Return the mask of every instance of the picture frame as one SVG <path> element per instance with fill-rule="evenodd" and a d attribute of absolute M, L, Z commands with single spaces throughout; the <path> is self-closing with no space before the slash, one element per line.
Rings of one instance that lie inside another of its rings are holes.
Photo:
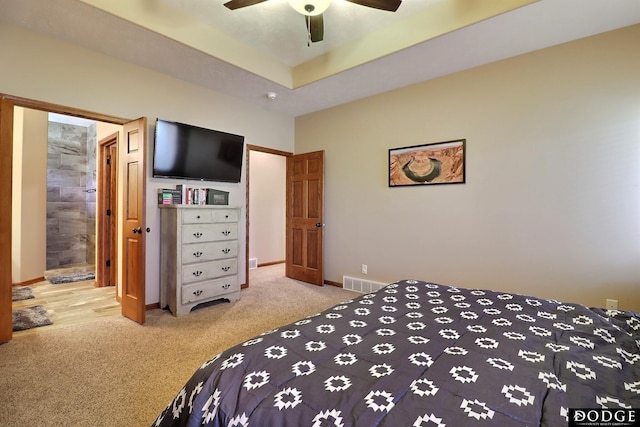
<path fill-rule="evenodd" d="M 448 141 L 388 149 L 388 155 L 389 175 L 389 187 L 418 186 L 446 184 L 464 184 L 466 179 L 466 138 Z"/>

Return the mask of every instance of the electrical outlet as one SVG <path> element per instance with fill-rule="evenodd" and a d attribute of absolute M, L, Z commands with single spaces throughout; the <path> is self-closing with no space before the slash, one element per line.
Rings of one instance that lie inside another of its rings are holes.
<path fill-rule="evenodd" d="M 613 309 L 618 309 L 618 300 L 610 299 L 606 299 L 606 309 L 615 310 Z"/>
<path fill-rule="evenodd" d="M 366 264 L 362 264 L 362 268 L 361 270 L 363 274 L 367 274 L 367 271 L 368 269 Z"/>

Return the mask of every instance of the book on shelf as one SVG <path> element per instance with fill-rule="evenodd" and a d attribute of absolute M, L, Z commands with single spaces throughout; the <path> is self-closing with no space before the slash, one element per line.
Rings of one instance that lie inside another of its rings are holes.
<path fill-rule="evenodd" d="M 187 204 L 187 196 L 186 192 L 187 188 L 186 185 L 183 185 L 181 184 L 176 186 L 176 190 L 180 192 L 181 196 L 180 195 L 181 204 Z"/>
<path fill-rule="evenodd" d="M 165 204 L 163 205 L 172 204 L 182 204 L 182 195 L 180 191 L 175 189 L 158 189 L 158 204 Z"/>

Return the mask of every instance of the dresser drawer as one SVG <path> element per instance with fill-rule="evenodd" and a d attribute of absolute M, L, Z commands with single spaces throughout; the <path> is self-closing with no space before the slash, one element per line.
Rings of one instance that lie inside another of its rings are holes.
<path fill-rule="evenodd" d="M 238 211 L 237 209 L 193 209 L 184 211 L 182 218 L 182 224 L 195 224 L 217 222 L 215 223 L 224 222 L 238 222 L 239 218 Z"/>
<path fill-rule="evenodd" d="M 239 222 L 239 211 L 236 209 L 217 209 L 212 212 L 214 222 Z"/>
<path fill-rule="evenodd" d="M 228 223 L 224 224 L 204 224 L 182 225 L 182 244 L 190 243 L 205 242 L 227 240 L 236 240 L 238 236 L 238 228 L 237 223 Z"/>
<path fill-rule="evenodd" d="M 182 304 L 187 304 L 195 302 L 215 299 L 217 296 L 232 292 L 239 290 L 239 288 L 237 276 L 229 276 L 224 278 L 206 281 L 182 287 L 181 297 L 182 299 Z"/>
<path fill-rule="evenodd" d="M 213 219 L 214 213 L 209 209 L 192 209 L 184 210 L 182 216 L 182 224 L 190 224 L 209 223 L 214 222 Z"/>
<path fill-rule="evenodd" d="M 199 243 L 186 244 L 182 246 L 182 263 L 187 264 L 226 258 L 233 258 L 237 257 L 238 249 L 238 245 L 237 241 L 223 241 L 219 242 Z"/>
<path fill-rule="evenodd" d="M 232 259 L 227 259 L 202 263 L 186 265 L 182 267 L 182 283 L 184 284 L 196 282 L 224 276 L 237 274 L 237 259 L 230 258 Z"/>

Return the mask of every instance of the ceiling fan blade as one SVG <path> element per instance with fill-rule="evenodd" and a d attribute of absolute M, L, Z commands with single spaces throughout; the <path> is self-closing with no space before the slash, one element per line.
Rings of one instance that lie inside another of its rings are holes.
<path fill-rule="evenodd" d="M 347 0 L 348 1 L 360 5 L 364 6 L 378 9 L 382 10 L 395 12 L 399 7 L 402 1 L 403 0 Z"/>
<path fill-rule="evenodd" d="M 318 42 L 323 40 L 324 32 L 323 13 L 315 16 L 305 16 L 308 30 L 311 42 Z"/>
<path fill-rule="evenodd" d="M 225 3 L 224 2 L 224 6 L 231 10 L 233 10 L 245 7 L 254 5 L 265 1 L 267 0 L 231 0 Z"/>

